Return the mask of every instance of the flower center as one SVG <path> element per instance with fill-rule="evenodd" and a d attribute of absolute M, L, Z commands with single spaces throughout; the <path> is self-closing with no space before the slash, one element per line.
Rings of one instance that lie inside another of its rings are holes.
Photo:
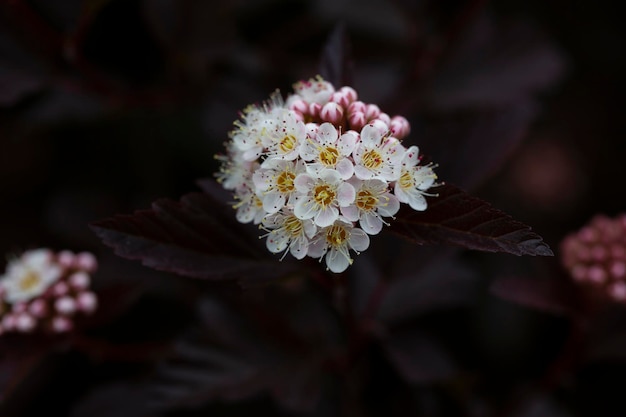
<path fill-rule="evenodd" d="M 367 190 L 360 190 L 357 194 L 355 202 L 356 206 L 361 210 L 366 211 L 370 211 L 374 210 L 379 200 L 371 191 Z"/>
<path fill-rule="evenodd" d="M 285 218 L 283 228 L 294 238 L 300 236 L 303 230 L 302 221 L 294 215 L 291 215 Z"/>
<path fill-rule="evenodd" d="M 362 159 L 362 163 L 366 168 L 371 169 L 378 169 L 383 162 L 383 159 L 380 153 L 376 149 L 371 149 L 364 153 Z"/>
<path fill-rule="evenodd" d="M 285 194 L 291 193 L 294 189 L 294 184 L 295 174 L 291 172 L 287 171 L 282 171 L 276 179 L 276 187 L 280 193 Z"/>
<path fill-rule="evenodd" d="M 291 135 L 286 135 L 280 140 L 279 145 L 279 150 L 283 153 L 288 153 L 294 150 L 297 142 L 295 136 Z"/>
<path fill-rule="evenodd" d="M 414 187 L 414 183 L 413 178 L 409 171 L 407 170 L 403 170 L 403 172 L 399 180 L 399 185 L 400 183 L 401 188 L 405 189 L 412 188 Z"/>
<path fill-rule="evenodd" d="M 326 166 L 334 166 L 336 163 L 339 155 L 339 151 L 335 148 L 331 147 L 325 147 L 320 153 L 320 161 Z"/>
<path fill-rule="evenodd" d="M 347 240 L 349 236 L 348 231 L 344 227 L 337 225 L 332 225 L 326 233 L 326 239 L 329 244 L 335 247 L 339 247 L 343 245 L 343 243 Z"/>
<path fill-rule="evenodd" d="M 30 291 L 41 283 L 41 279 L 39 275 L 32 271 L 27 271 L 21 278 L 19 282 L 19 286 L 20 290 L 25 292 Z"/>
<path fill-rule="evenodd" d="M 263 207 L 263 203 L 261 199 L 256 195 L 255 195 L 251 198 L 253 198 L 253 205 L 260 209 L 264 208 Z"/>
<path fill-rule="evenodd" d="M 314 192 L 314 199 L 317 204 L 325 207 L 331 204 L 335 200 L 336 194 L 330 185 L 326 184 L 322 184 L 315 187 Z"/>

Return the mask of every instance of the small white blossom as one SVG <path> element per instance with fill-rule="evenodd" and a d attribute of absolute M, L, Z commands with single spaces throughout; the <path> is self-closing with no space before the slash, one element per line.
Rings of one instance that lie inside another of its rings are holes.
<path fill-rule="evenodd" d="M 350 250 L 354 250 L 357 254 L 365 250 L 369 247 L 369 237 L 364 231 L 358 228 L 354 227 L 352 223 L 340 217 L 336 222 L 329 226 L 321 229 L 312 240 L 308 252 L 309 257 L 320 258 L 324 257 L 327 266 L 330 271 L 337 273 L 345 271 L 348 266 L 352 264 L 353 260 L 350 255 Z"/>
<path fill-rule="evenodd" d="M 297 175 L 305 171 L 305 164 L 302 160 L 290 161 L 272 159 L 267 162 L 263 168 L 257 170 L 253 175 L 253 181 L 260 199 L 262 200 L 263 208 L 269 214 L 276 213 L 287 204 L 295 193 L 296 189 L 294 182 Z"/>
<path fill-rule="evenodd" d="M 297 196 L 295 201 L 294 210 L 295 215 L 301 219 L 314 219 L 314 223 L 318 226 L 322 227 L 329 226 L 335 222 L 339 216 L 339 207 L 344 207 L 349 205 L 354 201 L 355 195 L 355 191 L 352 185 L 342 180 L 341 176 L 337 171 L 330 169 L 325 169 L 320 172 L 319 177 L 315 177 L 305 173 L 298 175 L 295 180 L 295 184 L 296 188 L 301 195 Z"/>
<path fill-rule="evenodd" d="M 349 206 L 340 208 L 342 215 L 349 220 L 354 222 L 359 221 L 360 227 L 367 233 L 371 235 L 378 234 L 382 229 L 383 223 L 387 224 L 381 217 L 392 217 L 399 211 L 399 202 L 395 195 L 390 193 L 386 182 L 379 180 L 363 180 L 353 179 L 349 182 L 354 186 L 356 193 L 355 202 Z"/>
<path fill-rule="evenodd" d="M 434 184 L 437 177 L 431 166 L 418 166 L 419 162 L 419 149 L 415 146 L 411 146 L 407 151 L 402 161 L 402 165 L 400 177 L 395 183 L 394 192 L 400 202 L 409 204 L 412 209 L 419 211 L 424 211 L 427 207 L 427 202 L 423 195 L 430 195 L 425 192 Z"/>
<path fill-rule="evenodd" d="M 309 139 L 302 145 L 300 152 L 302 159 L 309 162 L 306 167 L 308 172 L 312 175 L 317 176 L 324 169 L 333 169 L 340 173 L 342 180 L 348 180 L 354 174 L 354 164 L 349 158 L 355 147 L 358 137 L 357 133 L 352 131 L 347 132 L 339 137 L 337 130 L 331 123 L 322 123 L 315 132 L 309 135 Z"/>
<path fill-rule="evenodd" d="M 61 276 L 62 270 L 58 265 L 52 262 L 52 256 L 51 252 L 45 249 L 40 249 L 25 252 L 20 258 L 10 261 L 7 267 L 6 273 L 0 277 L 0 282 L 4 290 L 4 297 L 7 302 L 12 303 L 30 300 L 42 294 Z"/>
<path fill-rule="evenodd" d="M 401 143 L 394 137 L 387 136 L 381 132 L 381 130 L 372 124 L 368 124 L 361 129 L 360 141 L 355 148 L 353 154 L 355 166 L 355 173 L 356 177 L 363 180 L 374 179 L 380 179 L 386 181 L 394 181 L 398 179 L 400 175 L 401 163 L 405 150 Z"/>
<path fill-rule="evenodd" d="M 255 192 L 250 188 L 240 188 L 235 195 L 235 199 L 238 200 L 232 207 L 236 209 L 236 218 L 241 223 L 248 223 L 252 222 L 255 224 L 260 224 L 266 213 L 263 207 L 263 202 Z"/>
<path fill-rule="evenodd" d="M 287 252 L 288 251 L 297 259 L 301 259 L 305 257 L 308 251 L 309 240 L 316 234 L 317 228 L 311 219 L 303 220 L 296 217 L 291 210 L 284 209 L 279 212 L 269 215 L 263 219 L 262 225 L 264 229 L 268 231 L 266 245 L 269 251 L 273 253 Z"/>
<path fill-rule="evenodd" d="M 274 159 L 287 160 L 295 160 L 299 155 L 300 146 L 305 140 L 307 136 L 304 122 L 298 120 L 294 112 L 283 108 L 275 108 L 269 115 L 264 122 L 263 134 L 261 136 L 261 142 L 265 152 L 266 159 L 261 166 L 265 167 L 268 163 Z"/>

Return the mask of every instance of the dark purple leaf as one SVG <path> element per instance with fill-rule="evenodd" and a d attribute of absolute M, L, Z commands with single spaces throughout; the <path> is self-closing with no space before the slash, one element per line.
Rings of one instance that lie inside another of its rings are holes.
<path fill-rule="evenodd" d="M 220 399 L 233 401 L 264 393 L 269 394 L 286 409 L 309 412 L 319 400 L 324 361 L 334 352 L 336 341 L 334 319 L 310 293 L 297 296 L 275 297 L 271 295 L 263 302 L 258 301 L 241 303 L 241 299 L 232 304 L 206 299 L 201 306 L 202 328 L 185 337 L 176 347 L 175 356 L 161 366 L 150 385 L 160 408 L 167 409 L 198 406 L 211 400 Z"/>
<path fill-rule="evenodd" d="M 471 190 L 495 173 L 522 142 L 537 111 L 535 103 L 528 100 L 521 100 L 511 104 L 492 109 L 483 109 L 434 115 L 425 118 L 416 124 L 413 135 L 416 139 L 416 144 L 438 164 L 436 171 L 440 177 L 465 189 Z"/>
<path fill-rule="evenodd" d="M 324 79 L 332 84 L 337 88 L 343 86 L 352 84 L 353 74 L 353 64 L 351 54 L 351 47 L 345 23 L 340 21 L 335 27 L 330 35 L 322 53 L 319 69 L 319 73 Z"/>
<path fill-rule="evenodd" d="M 178 202 L 163 199 L 153 203 L 151 210 L 138 211 L 131 215 L 121 215 L 92 223 L 91 227 L 107 246 L 114 248 L 116 254 L 127 259 L 140 260 L 143 265 L 156 269 L 196 278 L 215 280 L 233 279 L 250 284 L 278 278 L 296 270 L 295 263 L 281 262 L 274 258 L 262 247 L 257 236 L 252 233 L 253 227 L 240 224 L 235 220 L 235 212 L 224 212 L 224 204 L 203 193 L 193 193 L 185 196 Z"/>
<path fill-rule="evenodd" d="M 144 387 L 134 384 L 123 382 L 119 382 L 97 388 L 90 392 L 75 405 L 72 410 L 70 416 L 73 417 L 142 417 L 155 416 L 150 409 L 150 395 Z"/>
<path fill-rule="evenodd" d="M 523 306 L 559 315 L 567 315 L 576 314 L 577 308 L 577 303 L 576 294 L 573 290 L 572 284 L 552 277 L 535 277 L 507 276 L 496 279 L 490 286 L 490 292 L 498 297 Z"/>
<path fill-rule="evenodd" d="M 554 254 L 540 236 L 533 232 L 531 228 L 492 206 L 488 202 L 470 195 L 452 184 L 445 184 L 430 190 L 437 193 L 439 197 L 428 197 L 429 203 L 427 210 L 422 213 L 403 206 L 389 229 L 417 244 L 445 244 L 489 252 L 502 252 L 516 255 L 549 256 Z"/>
<path fill-rule="evenodd" d="M 411 329 L 393 331 L 381 342 L 390 361 L 394 366 L 399 374 L 403 376 L 409 383 L 430 383 L 447 379 L 454 375 L 456 368 L 451 358 L 440 344 L 430 336 L 418 330 Z"/>
<path fill-rule="evenodd" d="M 563 52 L 540 31 L 526 22 L 517 21 L 503 22 L 497 25 L 485 15 L 474 22 L 456 44 L 450 54 L 439 69 L 434 80 L 425 94 L 424 99 L 429 108 L 448 111 L 462 108 L 485 107 L 493 108 L 502 106 L 533 95 L 555 85 L 565 71 L 565 60 Z"/>

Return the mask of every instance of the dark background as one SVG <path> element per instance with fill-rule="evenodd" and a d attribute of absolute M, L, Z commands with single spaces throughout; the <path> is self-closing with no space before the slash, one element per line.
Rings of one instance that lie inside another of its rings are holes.
<path fill-rule="evenodd" d="M 326 40 L 340 21 L 344 23 L 351 45 L 353 85 L 363 99 L 391 112 L 405 115 L 413 125 L 411 140 L 436 163 L 441 179 L 456 183 L 534 228 L 557 253 L 546 268 L 558 269 L 559 241 L 600 212 L 614 217 L 626 207 L 624 150 L 625 34 L 623 19 L 610 2 L 522 1 L 491 2 L 475 1 L 209 1 L 123 0 L 81 1 L 0 1 L 0 159 L 0 252 L 8 255 L 34 247 L 93 251 L 101 261 L 102 286 L 130 283 L 142 286 L 144 294 L 127 311 L 115 313 L 99 332 L 113 341 L 139 339 L 150 342 L 167 339 L 190 318 L 181 299 L 196 285 L 173 275 L 153 272 L 113 255 L 88 227 L 89 222 L 148 207 L 157 198 L 176 198 L 198 189 L 195 180 L 210 177 L 217 167 L 213 155 L 221 150 L 238 112 L 250 103 L 260 102 L 278 87 L 286 95 L 295 81 L 317 75 Z M 465 332 L 474 338 L 468 352 L 470 368 L 491 382 L 481 388 L 497 399 L 517 381 L 543 371 L 563 343 L 568 324 L 561 319 L 485 296 Z M 95 386 L 141 373 L 143 365 L 127 358 L 103 370 L 81 355 L 59 355 L 27 368 L 26 377 L 4 400 L 12 409 L 35 414 L 40 407 L 67 413 Z M 510 415 L 605 415 L 619 405 L 622 364 L 588 366 L 573 377 L 577 388 L 557 398 L 567 411 L 555 410 L 540 400 L 539 411 L 514 411 Z M 512 107 L 511 134 L 505 117 L 502 143 L 491 130 L 474 134 L 486 137 L 464 148 L 447 141 L 420 143 L 434 121 L 440 132 L 450 114 L 461 125 L 486 109 L 493 112 Z M 523 272 L 531 261 L 512 261 L 508 255 L 475 256 L 487 271 Z M 211 410 L 226 415 L 249 409 L 225 404 Z M 476 50 L 467 44 L 475 24 L 479 25 Z M 11 363 L 0 370 L 6 381 L 14 377 Z M 462 166 L 450 167 L 445 161 L 462 161 Z M 532 104 L 532 117 L 520 108 Z M 473 166 L 484 168 L 484 172 L 473 174 Z M 262 401 L 261 410 L 274 408 Z M 497 148 L 499 157 L 488 156 Z"/>

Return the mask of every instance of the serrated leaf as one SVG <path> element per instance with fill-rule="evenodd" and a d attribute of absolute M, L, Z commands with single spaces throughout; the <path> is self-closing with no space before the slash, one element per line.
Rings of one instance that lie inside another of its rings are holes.
<path fill-rule="evenodd" d="M 502 252 L 516 255 L 553 256 L 552 251 L 539 235 L 533 232 L 530 227 L 514 219 L 509 215 L 495 208 L 487 202 L 471 195 L 451 184 L 445 184 L 430 190 L 437 193 L 438 197 L 428 197 L 428 209 L 421 212 L 412 210 L 406 206 L 402 207 L 395 220 L 391 225 L 390 230 L 417 244 L 447 244 L 474 250 L 493 252 Z"/>
<path fill-rule="evenodd" d="M 116 254 L 124 258 L 141 261 L 143 265 L 159 270 L 196 278 L 215 280 L 235 279 L 243 283 L 253 283 L 278 278 L 296 270 L 295 263 L 279 262 L 260 246 L 258 237 L 251 234 L 252 227 L 239 224 L 235 219 L 232 211 L 227 214 L 223 212 L 223 203 L 215 200 L 205 193 L 193 193 L 185 196 L 178 202 L 164 199 L 154 202 L 151 210 L 140 210 L 131 215 L 119 215 L 112 218 L 94 222 L 90 226 L 105 244 L 113 248 Z"/>
<path fill-rule="evenodd" d="M 351 54 L 351 47 L 345 23 L 340 21 L 335 27 L 331 33 L 323 50 L 319 67 L 319 73 L 324 79 L 332 84 L 337 88 L 343 86 L 352 84 L 353 72 L 353 64 Z"/>

